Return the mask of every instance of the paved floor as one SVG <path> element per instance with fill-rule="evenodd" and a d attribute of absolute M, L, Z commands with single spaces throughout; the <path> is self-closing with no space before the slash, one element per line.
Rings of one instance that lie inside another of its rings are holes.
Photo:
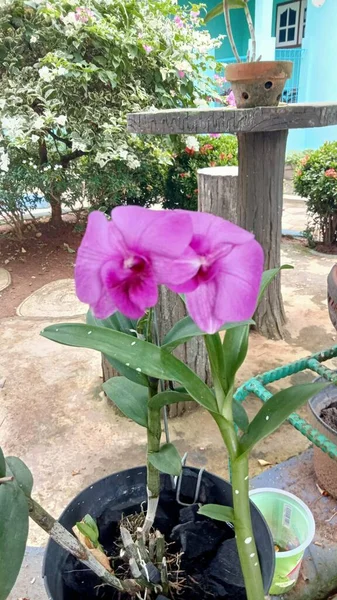
<path fill-rule="evenodd" d="M 306 203 L 303 199 L 289 199 L 285 198 L 283 204 L 282 227 L 283 233 L 288 234 L 297 234 L 303 232 L 307 226 Z"/>

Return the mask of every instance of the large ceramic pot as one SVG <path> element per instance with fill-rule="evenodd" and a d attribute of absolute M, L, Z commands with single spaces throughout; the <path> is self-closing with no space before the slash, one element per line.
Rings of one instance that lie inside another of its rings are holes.
<path fill-rule="evenodd" d="M 75 523 L 80 520 L 88 513 L 96 520 L 101 533 L 103 525 L 110 537 L 116 533 L 114 527 L 123 515 L 138 513 L 146 500 L 146 470 L 144 466 L 116 473 L 100 480 L 83 491 L 70 503 L 58 520 L 70 531 Z M 74 578 L 79 572 L 80 584 L 82 577 L 80 563 L 69 565 L 69 554 L 51 539 L 47 546 L 43 569 L 43 576 L 48 598 L 52 600 L 84 600 L 97 597 L 95 593 L 87 595 L 87 587 L 80 593 L 73 591 L 65 582 L 74 572 Z M 274 570 L 275 555 L 273 542 L 269 528 L 259 510 L 252 503 L 251 507 L 253 526 L 262 572 L 265 592 L 267 593 L 272 581 Z M 173 487 L 171 476 L 162 475 L 161 485 L 162 490 L 157 519 L 155 526 L 167 535 L 164 530 L 178 522 L 178 516 L 183 506 L 177 503 L 176 491 Z M 214 475 L 204 471 L 202 478 L 197 502 L 201 504 L 214 503 L 232 506 L 232 488 L 230 484 Z M 199 469 L 184 467 L 179 499 L 186 504 L 194 503 Z M 237 577 L 238 566 L 232 558 L 233 583 Z M 167 513 L 168 509 L 173 520 L 167 523 Z M 245 597 L 244 588 L 241 588 L 241 595 L 232 597 Z M 104 547 L 106 540 L 103 535 L 100 540 Z M 235 544 L 233 531 L 231 531 L 231 541 Z M 202 538 L 198 544 L 205 544 L 206 540 Z M 94 590 L 97 585 L 101 582 L 95 579 Z"/>
<path fill-rule="evenodd" d="M 287 79 L 291 77 L 294 64 L 290 61 L 260 61 L 258 62 L 236 63 L 227 65 L 225 74 L 232 87 L 236 102 L 237 108 L 250 108 L 260 106 L 277 106 L 282 98 L 282 93 Z"/>
<path fill-rule="evenodd" d="M 324 422 L 321 416 L 322 410 L 328 407 L 333 403 L 337 403 L 337 386 L 331 385 L 321 391 L 309 400 L 309 406 L 311 410 L 311 414 L 309 419 L 313 427 L 323 434 L 335 444 L 337 445 L 337 431 Z M 314 445 L 314 468 L 319 485 L 333 497 L 337 499 L 337 461 L 331 458 L 319 448 Z M 326 381 L 321 378 L 316 381 Z"/>

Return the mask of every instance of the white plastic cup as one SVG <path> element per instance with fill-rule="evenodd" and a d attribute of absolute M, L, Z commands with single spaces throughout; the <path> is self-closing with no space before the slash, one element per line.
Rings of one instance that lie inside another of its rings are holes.
<path fill-rule="evenodd" d="M 252 501 L 262 513 L 271 531 L 274 543 L 280 550 L 275 552 L 275 571 L 271 587 L 269 591 L 271 595 L 279 595 L 287 592 L 296 584 L 300 570 L 304 552 L 313 540 L 315 533 L 315 523 L 312 513 L 303 501 L 291 493 L 275 488 L 261 488 L 250 491 L 250 497 Z"/>

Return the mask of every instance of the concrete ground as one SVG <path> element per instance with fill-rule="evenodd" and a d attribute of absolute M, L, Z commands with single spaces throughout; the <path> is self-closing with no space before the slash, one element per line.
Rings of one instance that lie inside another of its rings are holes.
<path fill-rule="evenodd" d="M 40 315 L 9 318 L 0 320 L 0 379 L 5 379 L 0 395 L 0 427 L 1 443 L 6 454 L 20 456 L 32 470 L 35 482 L 34 496 L 56 518 L 69 501 L 82 489 L 106 474 L 143 463 L 145 454 L 145 430 L 115 413 L 101 392 L 100 354 L 91 351 L 60 346 L 40 337 L 39 332 L 47 325 L 60 319 Z M 296 269 L 282 273 L 283 295 L 288 320 L 283 341 L 266 340 L 257 334 L 251 335 L 248 359 L 240 373 L 239 384 L 259 372 L 287 363 L 336 343 L 336 333 L 329 320 L 326 301 L 326 276 L 337 259 L 314 255 L 297 241 L 284 239 L 282 262 L 293 264 Z M 189 465 L 202 466 L 222 476 L 228 476 L 227 459 L 218 432 L 211 418 L 200 409 L 170 422 L 172 440 L 181 453 L 189 452 Z M 259 464 L 259 458 L 275 465 L 305 450 L 309 444 L 303 436 L 287 424 L 256 447 L 251 457 L 250 472 L 252 477 L 267 469 Z M 31 523 L 28 543 L 33 546 L 44 546 L 47 537 Z M 38 581 L 34 579 L 29 592 L 14 591 L 10 600 L 17 600 L 24 597 L 34 600 L 44 597 L 35 593 Z M 289 384 L 312 380 L 312 374 L 305 373 L 289 378 Z M 258 406 L 258 401 L 250 397 L 246 402 L 248 413 L 253 416 Z M 27 576 L 23 568 L 21 579 L 27 585 Z M 307 408 L 303 408 L 300 413 L 305 416 Z M 77 316 L 74 321 L 85 319 Z"/>

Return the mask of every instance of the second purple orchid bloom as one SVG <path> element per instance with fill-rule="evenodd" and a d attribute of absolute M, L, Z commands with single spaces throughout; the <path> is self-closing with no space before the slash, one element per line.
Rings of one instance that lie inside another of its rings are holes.
<path fill-rule="evenodd" d="M 110 222 L 103 213 L 97 211 L 90 214 L 87 229 L 77 255 L 75 277 L 77 294 L 80 300 L 89 304 L 95 316 L 104 320 L 117 310 L 132 319 L 140 318 L 148 308 L 155 306 L 158 300 L 158 285 L 165 285 L 171 290 L 185 294 L 187 309 L 191 317 L 203 332 L 213 334 L 225 323 L 246 320 L 254 314 L 263 268 L 263 251 L 250 232 L 211 214 L 186 211 L 158 211 L 137 207 L 127 206 L 114 208 Z"/>

